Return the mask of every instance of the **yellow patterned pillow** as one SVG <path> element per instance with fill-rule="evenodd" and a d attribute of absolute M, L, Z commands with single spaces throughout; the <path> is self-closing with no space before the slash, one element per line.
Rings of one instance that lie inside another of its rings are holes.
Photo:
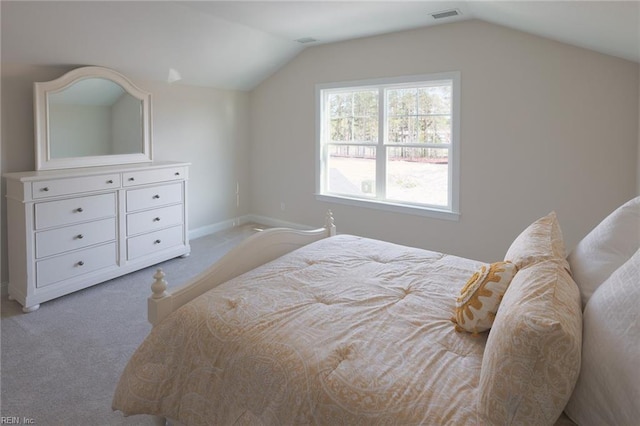
<path fill-rule="evenodd" d="M 456 302 L 455 317 L 451 319 L 455 324 L 455 330 L 459 332 L 466 331 L 476 334 L 490 329 L 503 296 L 517 271 L 516 266 L 510 262 L 498 262 L 483 266 L 475 272 L 462 289 Z"/>

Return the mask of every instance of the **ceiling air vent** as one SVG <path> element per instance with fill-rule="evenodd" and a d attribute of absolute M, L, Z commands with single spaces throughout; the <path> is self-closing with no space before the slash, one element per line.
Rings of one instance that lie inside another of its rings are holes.
<path fill-rule="evenodd" d="M 452 10 L 440 11 L 442 12 L 431 13 L 431 16 L 435 19 L 440 19 L 452 17 L 461 15 L 461 12 L 457 9 L 450 9 Z"/>
<path fill-rule="evenodd" d="M 296 40 L 295 41 L 302 44 L 317 42 L 318 40 L 311 37 L 303 37 L 305 38 L 300 38 Z"/>

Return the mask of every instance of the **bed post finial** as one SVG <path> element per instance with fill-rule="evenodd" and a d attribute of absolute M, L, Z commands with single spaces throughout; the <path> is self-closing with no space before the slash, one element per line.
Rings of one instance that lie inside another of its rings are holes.
<path fill-rule="evenodd" d="M 159 267 L 154 275 L 155 282 L 151 285 L 152 293 L 152 299 L 159 299 L 168 296 L 168 294 L 166 291 L 167 287 L 167 283 L 164 279 L 165 275 L 162 269 Z"/>
<path fill-rule="evenodd" d="M 329 209 L 326 214 L 325 221 L 325 226 L 328 230 L 329 236 L 335 236 L 336 234 L 336 228 L 335 226 L 333 214 L 331 210 Z"/>

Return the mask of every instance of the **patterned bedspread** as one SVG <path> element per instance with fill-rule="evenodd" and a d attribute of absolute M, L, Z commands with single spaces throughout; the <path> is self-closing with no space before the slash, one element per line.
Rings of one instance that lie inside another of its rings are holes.
<path fill-rule="evenodd" d="M 342 235 L 315 242 L 213 289 L 185 305 L 154 328 L 129 361 L 115 393 L 113 407 L 128 415 L 142 413 L 161 415 L 189 425 L 306 425 L 360 425 L 475 424 L 476 392 L 486 338 L 455 332 L 451 320 L 457 293 L 481 262 L 347 235 Z"/>

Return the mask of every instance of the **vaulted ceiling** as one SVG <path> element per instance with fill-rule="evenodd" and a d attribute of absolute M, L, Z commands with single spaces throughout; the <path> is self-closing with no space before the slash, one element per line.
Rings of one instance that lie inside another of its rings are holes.
<path fill-rule="evenodd" d="M 105 1 L 4 1 L 0 2 L 2 61 L 46 65 L 106 65 L 133 77 L 167 81 L 171 69 L 182 78 L 180 83 L 242 90 L 251 89 L 309 46 L 469 19 L 479 19 L 640 63 L 640 3 L 633 1 L 318 1 Z M 459 16 L 436 20 L 430 13 L 457 9 Z M 295 41 L 310 37 L 316 40 L 305 44 Z"/>

